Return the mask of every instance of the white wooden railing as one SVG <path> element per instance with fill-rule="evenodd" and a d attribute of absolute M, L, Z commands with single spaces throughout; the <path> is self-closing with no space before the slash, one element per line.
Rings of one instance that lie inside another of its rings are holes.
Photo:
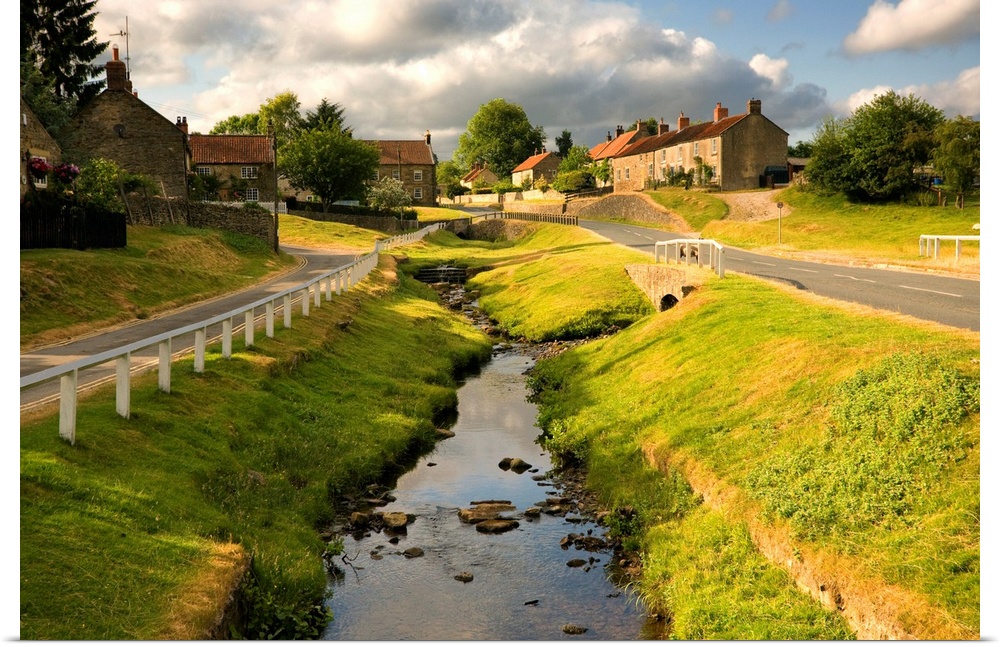
<path fill-rule="evenodd" d="M 960 258 L 962 241 L 980 241 L 980 235 L 921 235 L 919 239 L 919 256 L 930 255 L 933 248 L 933 258 L 939 258 L 941 242 L 943 240 L 955 241 L 955 257 L 956 261 Z"/>
<path fill-rule="evenodd" d="M 656 242 L 654 246 L 654 262 L 660 262 L 662 256 L 663 262 L 674 261 L 680 263 L 690 264 L 693 260 L 700 267 L 707 265 L 721 278 L 725 276 L 725 251 L 722 245 L 713 240 L 703 239 L 676 239 L 674 240 Z"/>
<path fill-rule="evenodd" d="M 309 316 L 310 303 L 320 307 L 322 291 L 328 301 L 355 285 L 377 266 L 379 252 L 419 240 L 443 225 L 436 223 L 420 230 L 376 242 L 374 250 L 350 263 L 319 275 L 302 284 L 209 319 L 94 355 L 43 370 L 20 378 L 20 388 L 24 389 L 58 378 L 60 382 L 59 435 L 71 444 L 75 444 L 79 371 L 114 361 L 116 382 L 116 410 L 124 419 L 130 416 L 131 357 L 133 353 L 154 347 L 158 349 L 158 386 L 161 391 L 169 393 L 171 388 L 172 343 L 174 339 L 191 333 L 195 334 L 194 357 L 194 372 L 204 373 L 208 327 L 222 323 L 222 357 L 229 358 L 232 353 L 233 321 L 243 319 L 246 346 L 253 346 L 256 324 L 255 310 L 264 306 L 264 329 L 267 337 L 274 338 L 275 312 L 281 307 L 284 329 L 292 326 L 292 296 L 300 296 L 302 316 Z"/>

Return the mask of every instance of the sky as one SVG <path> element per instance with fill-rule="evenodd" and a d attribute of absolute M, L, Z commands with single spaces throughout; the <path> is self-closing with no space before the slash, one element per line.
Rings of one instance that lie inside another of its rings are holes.
<path fill-rule="evenodd" d="M 543 126 L 550 150 L 564 130 L 570 131 L 574 144 L 593 147 L 617 127 L 653 117 L 675 127 L 682 111 L 694 123 L 711 120 L 717 101 L 734 114 L 745 113 L 748 99 L 761 99 L 764 114 L 789 134 L 789 143 L 811 140 L 824 117 L 842 117 L 882 92 L 913 93 L 951 116 L 980 117 L 980 0 L 713 0 L 691 1 L 507 0 L 230 0 L 135 2 L 131 0 L 97 0 L 97 36 L 119 46 L 139 98 L 169 118 L 187 117 L 191 132 L 206 133 L 224 118 L 257 111 L 261 103 L 283 91 L 295 92 L 304 110 L 314 109 L 323 98 L 344 108 L 345 121 L 360 139 L 420 139 L 428 129 L 439 161 L 451 159 L 460 134 L 480 106 L 498 97 L 521 106 L 532 124 Z"/>

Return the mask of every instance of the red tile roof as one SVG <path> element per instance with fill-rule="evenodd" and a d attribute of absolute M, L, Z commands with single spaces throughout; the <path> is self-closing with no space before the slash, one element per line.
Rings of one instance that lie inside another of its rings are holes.
<path fill-rule="evenodd" d="M 515 168 L 514 168 L 512 172 L 519 172 L 532 169 L 551 156 L 554 157 L 558 157 L 557 153 L 549 152 L 545 152 L 531 156 Z"/>
<path fill-rule="evenodd" d="M 270 139 L 265 135 L 190 135 L 189 140 L 193 163 L 198 164 L 237 164 L 246 163 L 261 164 L 273 162 L 273 152 Z"/>
<path fill-rule="evenodd" d="M 381 154 L 379 165 L 390 165 L 399 163 L 407 165 L 434 165 L 432 148 L 421 138 L 420 140 L 360 140 L 378 146 Z"/>
<path fill-rule="evenodd" d="M 598 161 L 607 158 L 616 156 L 626 147 L 644 137 L 644 135 L 637 129 L 619 135 L 609 142 L 604 142 L 594 147 L 590 150 L 590 155 L 593 161 Z"/>

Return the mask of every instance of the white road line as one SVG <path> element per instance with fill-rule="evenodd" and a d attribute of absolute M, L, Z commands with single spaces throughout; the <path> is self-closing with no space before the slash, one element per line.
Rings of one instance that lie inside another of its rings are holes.
<path fill-rule="evenodd" d="M 935 290 L 919 288 L 910 286 L 900 285 L 899 287 L 901 288 L 918 291 L 932 293 L 947 296 L 958 298 L 962 298 L 962 295 L 944 292 Z"/>
<path fill-rule="evenodd" d="M 776 264 L 758 261 L 752 261 L 753 263 L 772 267 L 776 267 Z"/>
<path fill-rule="evenodd" d="M 790 270 L 794 270 L 799 271 L 811 273 L 819 273 L 819 271 L 815 270 L 808 269 L 795 267 L 789 267 Z"/>
<path fill-rule="evenodd" d="M 860 279 L 852 276 L 846 275 L 834 274 L 835 277 L 846 278 L 856 281 L 872 283 L 876 283 L 876 281 L 867 279 Z"/>

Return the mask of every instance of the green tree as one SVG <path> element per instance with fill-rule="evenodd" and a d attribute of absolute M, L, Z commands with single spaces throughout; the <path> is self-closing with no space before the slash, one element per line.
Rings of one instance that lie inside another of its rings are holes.
<path fill-rule="evenodd" d="M 301 127 L 305 130 L 338 130 L 342 132 L 348 132 L 352 129 L 345 125 L 344 118 L 344 108 L 338 103 L 331 103 L 324 97 L 314 110 L 307 111 Z"/>
<path fill-rule="evenodd" d="M 980 173 L 980 122 L 960 115 L 953 119 L 942 122 L 934 131 L 936 146 L 933 155 L 934 168 L 940 172 L 946 184 L 958 194 L 957 206 L 964 207 L 965 193 L 971 189 Z"/>
<path fill-rule="evenodd" d="M 557 172 L 561 173 L 583 169 L 588 167 L 592 161 L 587 147 L 583 146 L 572 146 L 562 158 Z"/>
<path fill-rule="evenodd" d="M 499 178 L 511 175 L 512 170 L 536 151 L 541 149 L 546 139 L 542 126 L 532 126 L 521 106 L 508 102 L 500 97 L 483 104 L 467 124 L 467 131 L 460 135 L 458 146 L 454 154 L 454 160 L 461 166 L 469 168 L 478 160 L 483 160 Z"/>
<path fill-rule="evenodd" d="M 258 130 L 263 129 L 261 134 L 266 134 L 268 122 L 273 123 L 276 142 L 279 151 L 286 144 L 291 141 L 302 131 L 303 121 L 300 110 L 301 106 L 296 94 L 290 91 L 285 91 L 274 96 L 261 105 L 258 114 Z"/>
<path fill-rule="evenodd" d="M 812 146 L 812 156 L 804 171 L 811 185 L 821 192 L 831 194 L 845 190 L 847 185 L 846 174 L 849 157 L 844 136 L 846 121 L 828 116 L 817 129 Z"/>
<path fill-rule="evenodd" d="M 642 122 L 642 127 L 647 135 L 656 135 L 658 132 L 658 123 L 655 117 L 651 117 Z M 637 122 L 632 124 L 624 131 L 629 132 L 639 129 L 639 123 Z"/>
<path fill-rule="evenodd" d="M 279 150 L 279 166 L 294 188 L 308 190 L 320 198 L 325 212 L 331 202 L 344 199 L 362 199 L 366 196 L 367 181 L 378 168 L 380 153 L 375 145 L 356 140 L 341 132 L 328 130 L 315 130 L 302 133 Z"/>
<path fill-rule="evenodd" d="M 73 113 L 73 106 L 71 101 L 63 98 L 56 94 L 53 81 L 43 77 L 40 70 L 26 57 L 22 57 L 20 68 L 20 87 L 21 97 L 48 132 L 57 139 L 65 126 L 69 124 Z"/>
<path fill-rule="evenodd" d="M 107 49 L 109 41 L 97 41 L 93 23 L 97 14 L 93 11 L 98 0 L 20 0 L 20 51 L 22 59 L 26 58 L 38 68 L 44 78 L 51 81 L 53 90 L 58 98 L 75 100 L 78 105 L 84 103 L 99 93 L 105 84 L 103 80 L 92 80 L 100 74 L 103 67 L 92 62 Z"/>
<path fill-rule="evenodd" d="M 117 165 L 114 161 L 101 158 L 91 160 L 81 168 L 81 172 L 75 183 L 75 196 L 81 202 L 106 210 L 121 213 L 125 212 L 125 207 L 121 193 L 129 193 L 143 189 L 151 196 L 159 193 L 157 185 L 150 177 L 128 172 Z"/>
<path fill-rule="evenodd" d="M 412 203 L 412 198 L 401 180 L 386 175 L 367 188 L 367 201 L 370 206 L 381 211 L 391 211 L 408 206 Z"/>
<path fill-rule="evenodd" d="M 266 122 L 264 132 L 262 133 L 259 127 L 259 113 L 249 113 L 242 116 L 231 116 L 215 124 L 209 134 L 266 134 Z"/>
<path fill-rule="evenodd" d="M 445 195 L 452 199 L 457 195 L 461 195 L 467 192 L 467 188 L 461 185 L 461 179 L 468 171 L 462 168 L 456 163 L 450 160 L 436 164 L 436 182 L 438 186 Z"/>
<path fill-rule="evenodd" d="M 556 137 L 555 141 L 558 155 L 565 160 L 573 146 L 571 132 L 564 129 L 561 135 Z"/>
<path fill-rule="evenodd" d="M 809 158 L 812 154 L 813 144 L 809 142 L 804 142 L 800 140 L 796 142 L 795 146 L 788 146 L 788 157 Z"/>
<path fill-rule="evenodd" d="M 593 176 L 602 183 L 602 187 L 612 180 L 613 169 L 609 160 L 606 158 L 593 166 Z"/>

